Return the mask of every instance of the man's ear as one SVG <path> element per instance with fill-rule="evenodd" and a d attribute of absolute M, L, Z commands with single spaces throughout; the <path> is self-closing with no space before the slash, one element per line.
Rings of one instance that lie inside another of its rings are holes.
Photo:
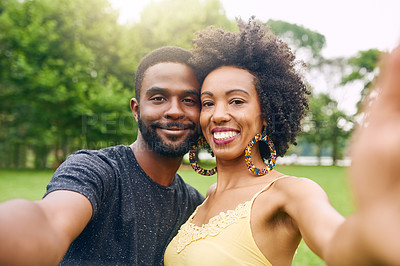
<path fill-rule="evenodd" d="M 132 98 L 130 102 L 130 106 L 132 111 L 132 113 L 135 118 L 136 122 L 138 121 L 139 105 L 139 103 L 137 99 L 136 98 Z"/>

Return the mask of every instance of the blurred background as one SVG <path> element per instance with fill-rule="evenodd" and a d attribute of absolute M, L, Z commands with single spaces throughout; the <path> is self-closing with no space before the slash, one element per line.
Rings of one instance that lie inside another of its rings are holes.
<path fill-rule="evenodd" d="M 298 145 L 289 150 L 286 157 L 279 160 L 281 164 L 334 165 L 348 166 L 349 139 L 352 131 L 363 114 L 360 110 L 360 103 L 368 94 L 379 71 L 379 58 L 396 46 L 400 36 L 399 2 L 386 0 L 344 1 L 304 1 L 162 0 L 154 1 L 118 0 L 0 0 L 0 168 L 55 168 L 71 153 L 79 149 L 95 149 L 120 144 L 131 144 L 136 138 L 137 125 L 134 121 L 129 106 L 130 98 L 134 97 L 134 77 L 136 68 L 141 58 L 151 50 L 166 45 L 175 45 L 190 49 L 196 31 L 211 25 L 230 30 L 236 30 L 235 16 L 246 20 L 253 15 L 271 28 L 273 32 L 287 42 L 299 58 L 307 63 L 306 79 L 312 94 L 309 112 L 303 124 L 303 133 L 298 139 Z"/>

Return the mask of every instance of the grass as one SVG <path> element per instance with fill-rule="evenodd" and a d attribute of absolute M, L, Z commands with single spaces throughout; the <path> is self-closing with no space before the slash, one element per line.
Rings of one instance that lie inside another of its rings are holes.
<path fill-rule="evenodd" d="M 44 194 L 46 190 L 46 186 L 49 182 L 52 176 L 53 172 L 52 170 L 42 170 L 20 169 L 0 169 L 0 202 L 10 199 L 15 198 L 22 198 L 32 200 L 39 200 Z"/>
<path fill-rule="evenodd" d="M 342 215 L 347 216 L 353 212 L 354 208 L 348 185 L 346 181 L 346 168 L 342 167 L 328 166 L 279 166 L 275 168 L 284 174 L 310 178 L 320 185 L 327 193 L 332 204 Z M 46 186 L 50 180 L 53 173 L 53 170 L 27 170 L 5 169 L 0 169 L 0 202 L 14 198 L 23 198 L 31 200 L 39 200 L 45 192 Z M 217 181 L 215 176 L 210 177 L 198 175 L 190 167 L 184 166 L 179 171 L 180 175 L 184 178 L 184 180 L 196 188 L 203 194 L 205 194 L 209 186 Z M 309 249 L 302 240 L 292 265 L 299 266 L 317 266 L 326 264 L 313 253 Z"/>

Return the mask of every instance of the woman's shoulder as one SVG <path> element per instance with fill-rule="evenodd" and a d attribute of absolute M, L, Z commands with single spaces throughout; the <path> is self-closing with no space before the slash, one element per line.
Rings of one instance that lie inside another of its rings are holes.
<path fill-rule="evenodd" d="M 214 193 L 217 187 L 217 183 L 215 183 L 211 185 L 208 189 L 206 193 L 206 197 L 207 197 Z"/>
<path fill-rule="evenodd" d="M 275 186 L 276 190 L 290 197 L 301 197 L 302 199 L 307 198 L 311 196 L 313 197 L 318 196 L 326 197 L 326 194 L 319 184 L 309 178 L 305 177 L 289 176 L 285 176 L 275 182 Z"/>

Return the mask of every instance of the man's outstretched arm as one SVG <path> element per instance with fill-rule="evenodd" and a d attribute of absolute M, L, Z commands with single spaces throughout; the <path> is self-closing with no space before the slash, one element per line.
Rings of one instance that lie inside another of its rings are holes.
<path fill-rule="evenodd" d="M 60 262 L 72 241 L 81 233 L 89 221 L 92 215 L 92 207 L 90 201 L 85 197 L 79 193 L 68 191 L 55 191 L 46 196 L 45 198 L 39 201 L 31 201 L 20 199 L 11 200 L 0 204 L 0 265 L 56 265 Z"/>

